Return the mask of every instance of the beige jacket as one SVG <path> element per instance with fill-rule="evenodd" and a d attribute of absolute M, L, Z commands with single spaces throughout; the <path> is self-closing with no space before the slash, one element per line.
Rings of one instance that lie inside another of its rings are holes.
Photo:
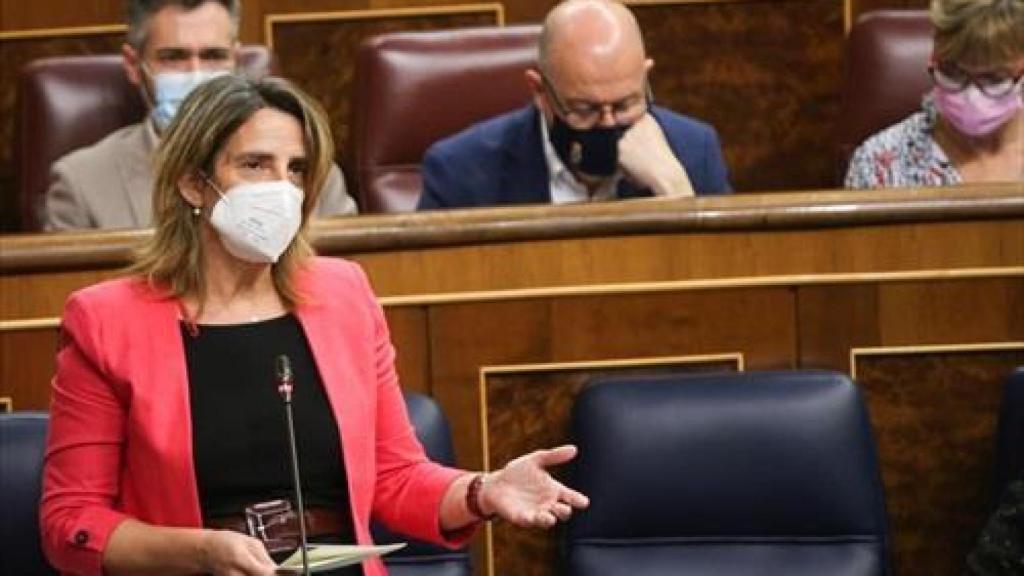
<path fill-rule="evenodd" d="M 151 202 L 153 183 L 152 157 L 157 144 L 156 133 L 145 121 L 117 130 L 95 144 L 69 153 L 51 166 L 51 183 L 42 204 L 40 217 L 44 230 L 143 228 L 151 226 L 152 218 Z M 317 216 L 357 213 L 355 201 L 347 194 L 340 169 L 335 165 L 331 169 L 316 211 Z"/>

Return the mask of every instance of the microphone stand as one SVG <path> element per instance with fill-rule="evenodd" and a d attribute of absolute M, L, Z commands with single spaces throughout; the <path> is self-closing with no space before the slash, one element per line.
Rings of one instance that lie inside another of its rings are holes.
<path fill-rule="evenodd" d="M 310 576 L 307 545 L 307 536 L 304 505 L 303 501 L 299 471 L 292 405 L 293 378 L 289 358 L 285 355 L 280 355 L 277 359 L 278 390 L 282 397 L 284 404 L 289 445 L 290 458 L 294 490 L 298 512 L 300 536 L 300 546 L 303 570 L 303 576 Z"/>

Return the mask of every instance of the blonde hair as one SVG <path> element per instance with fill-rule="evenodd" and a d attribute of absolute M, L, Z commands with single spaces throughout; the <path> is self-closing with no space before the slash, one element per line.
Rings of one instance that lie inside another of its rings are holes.
<path fill-rule="evenodd" d="M 301 299 L 293 283 L 293 274 L 302 261 L 314 254 L 307 235 L 308 220 L 332 164 L 333 144 L 324 111 L 317 102 L 286 80 L 275 78 L 256 80 L 226 74 L 203 84 L 188 96 L 164 134 L 156 154 L 153 199 L 154 234 L 138 252 L 130 271 L 146 278 L 150 285 L 174 297 L 195 296 L 202 311 L 205 295 L 201 233 L 202 223 L 180 192 L 179 183 L 187 177 L 202 183 L 204 175 L 213 175 L 217 158 L 232 135 L 259 110 L 271 107 L 294 117 L 302 124 L 307 167 L 303 184 L 302 224 L 295 238 L 272 268 L 274 286 L 286 304 L 291 308 Z"/>
<path fill-rule="evenodd" d="M 1024 56 L 1024 0 L 931 0 L 931 19 L 935 29 L 935 60 L 980 67 L 995 67 L 1012 64 Z"/>

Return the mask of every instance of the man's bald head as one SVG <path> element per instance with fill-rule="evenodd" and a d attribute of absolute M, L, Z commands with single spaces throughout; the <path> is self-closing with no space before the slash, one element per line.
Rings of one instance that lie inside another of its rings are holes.
<path fill-rule="evenodd" d="M 621 65 L 626 61 L 641 65 L 646 58 L 640 28 L 633 14 L 622 3 L 605 0 L 569 0 L 556 6 L 546 17 L 539 42 L 539 68 L 546 74 L 558 76 L 564 72 L 574 75 L 574 71 L 582 67 L 600 68 L 613 63 Z"/>

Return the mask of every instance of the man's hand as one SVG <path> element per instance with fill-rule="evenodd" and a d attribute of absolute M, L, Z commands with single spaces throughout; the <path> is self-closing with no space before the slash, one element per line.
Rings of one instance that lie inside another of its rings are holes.
<path fill-rule="evenodd" d="M 656 196 L 669 197 L 683 197 L 695 195 L 692 185 L 683 167 L 672 151 L 662 130 L 650 113 L 646 113 L 643 117 L 629 128 L 618 143 L 619 163 L 629 179 L 641 186 L 650 189 Z"/>

